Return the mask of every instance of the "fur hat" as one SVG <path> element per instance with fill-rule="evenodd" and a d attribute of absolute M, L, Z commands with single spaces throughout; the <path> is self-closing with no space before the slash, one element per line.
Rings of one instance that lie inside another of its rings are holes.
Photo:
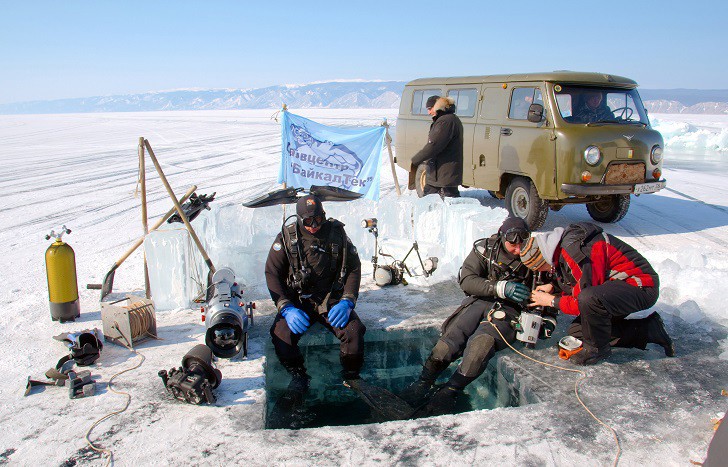
<path fill-rule="evenodd" d="M 455 102 L 454 98 L 450 97 L 439 97 L 433 106 L 433 110 L 436 111 L 442 110 L 443 111 L 451 107 L 455 107 Z"/>
<path fill-rule="evenodd" d="M 301 219 L 317 216 L 326 216 L 320 199 L 314 195 L 307 195 L 297 200 L 296 210 L 297 216 Z"/>
<path fill-rule="evenodd" d="M 537 270 L 546 263 L 553 267 L 554 263 L 554 254 L 560 243 L 564 229 L 559 227 L 550 232 L 546 232 L 532 236 L 522 247 L 520 252 L 521 262 L 530 269 Z"/>
<path fill-rule="evenodd" d="M 428 109 L 432 108 L 440 97 L 441 96 L 433 95 L 428 98 L 426 102 L 426 106 L 424 106 Z"/>

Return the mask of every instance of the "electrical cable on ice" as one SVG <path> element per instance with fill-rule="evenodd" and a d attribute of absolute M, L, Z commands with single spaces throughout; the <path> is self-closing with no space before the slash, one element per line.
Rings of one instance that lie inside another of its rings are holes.
<path fill-rule="evenodd" d="M 582 400 L 579 394 L 579 387 L 582 381 L 588 378 L 587 373 L 582 370 L 563 367 L 545 362 L 540 361 L 522 353 L 513 347 L 503 335 L 496 325 L 492 321 L 492 315 L 496 310 L 495 306 L 488 312 L 487 321 L 498 333 L 503 341 L 517 354 L 527 359 L 545 366 L 569 372 L 581 374 L 581 378 L 575 381 L 574 391 L 577 399 L 591 417 L 601 425 L 607 428 L 613 435 L 617 449 L 617 452 L 614 461 L 613 466 L 617 466 L 621 453 L 621 448 L 617 432 L 609 425 L 598 418 L 586 405 Z"/>

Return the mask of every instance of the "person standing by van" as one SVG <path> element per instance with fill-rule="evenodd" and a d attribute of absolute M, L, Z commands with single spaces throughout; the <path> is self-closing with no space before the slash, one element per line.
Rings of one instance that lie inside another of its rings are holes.
<path fill-rule="evenodd" d="M 426 183 L 424 187 L 424 195 L 436 193 L 443 197 L 460 197 L 458 186 L 462 184 L 463 158 L 463 125 L 455 113 L 455 100 L 450 97 L 431 96 L 426 103 L 427 111 L 432 117 L 433 122 L 430 128 L 427 144 L 412 158 L 412 165 L 416 167 L 423 163 L 427 164 Z"/>

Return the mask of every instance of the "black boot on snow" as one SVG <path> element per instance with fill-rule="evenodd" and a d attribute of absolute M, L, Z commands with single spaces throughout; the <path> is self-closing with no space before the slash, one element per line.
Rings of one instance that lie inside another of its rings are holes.
<path fill-rule="evenodd" d="M 663 347 L 666 356 L 670 357 L 674 357 L 675 355 L 674 343 L 668 334 L 661 317 L 656 311 L 647 317 L 648 321 L 647 328 L 647 342 L 657 344 Z"/>
<path fill-rule="evenodd" d="M 585 345 L 582 350 L 571 356 L 568 361 L 577 365 L 592 365 L 608 358 L 611 354 L 611 347 L 608 345 L 600 349 L 588 346 Z"/>

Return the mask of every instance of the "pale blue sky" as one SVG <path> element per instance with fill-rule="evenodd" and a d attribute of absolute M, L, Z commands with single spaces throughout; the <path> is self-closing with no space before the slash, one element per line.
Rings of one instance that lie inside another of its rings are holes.
<path fill-rule="evenodd" d="M 0 103 L 142 92 L 183 88 L 253 88 L 279 84 L 346 79 L 408 80 L 430 76 L 453 76 L 555 70 L 597 71 L 627 76 L 649 89 L 681 88 L 728 89 L 728 62 L 725 58 L 728 7 L 725 1 L 613 1 L 609 2 L 569 1 L 418 1 L 358 2 L 350 0 L 328 1 L 83 1 L 0 0 Z"/>

